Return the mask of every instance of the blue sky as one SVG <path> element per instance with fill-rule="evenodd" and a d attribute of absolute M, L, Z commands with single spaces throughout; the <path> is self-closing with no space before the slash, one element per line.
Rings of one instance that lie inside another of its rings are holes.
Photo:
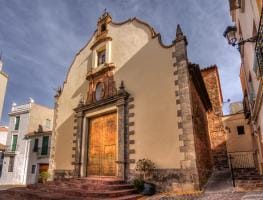
<path fill-rule="evenodd" d="M 12 102 L 19 104 L 25 103 L 30 96 L 38 103 L 51 107 L 53 108 L 55 89 L 63 83 L 66 73 L 75 55 L 84 45 L 89 39 L 96 28 L 97 19 L 103 13 L 104 7 L 110 12 L 114 21 L 119 22 L 135 16 L 147 22 L 155 28 L 156 32 L 160 32 L 163 40 L 165 44 L 170 44 L 175 37 L 176 25 L 180 24 L 188 40 L 188 53 L 190 61 L 199 64 L 204 67 L 215 64 L 219 67 L 221 77 L 221 81 L 224 99 L 230 98 L 232 102 L 242 100 L 242 95 L 239 78 L 239 72 L 240 60 L 238 51 L 234 48 L 229 46 L 222 35 L 225 29 L 225 27 L 232 24 L 229 12 L 228 0 L 110 0 L 106 1 L 100 0 L 96 1 L 90 0 L 0 0 L 0 48 L 3 52 L 4 66 L 4 71 L 9 75 L 9 79 L 1 124 L 8 124 L 8 112 L 10 111 Z"/>

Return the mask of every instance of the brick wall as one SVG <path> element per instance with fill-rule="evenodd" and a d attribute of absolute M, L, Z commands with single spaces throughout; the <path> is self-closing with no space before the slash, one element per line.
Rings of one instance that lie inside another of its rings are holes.
<path fill-rule="evenodd" d="M 208 124 L 207 113 L 205 108 L 195 87 L 192 81 L 190 83 L 192 102 L 193 127 L 195 148 L 196 158 L 196 164 L 198 172 L 199 182 L 200 189 L 204 184 L 205 184 L 210 175 L 212 171 L 213 163 L 212 165 L 211 150 L 209 136 L 208 128 Z"/>
<path fill-rule="evenodd" d="M 223 169 L 228 168 L 227 152 L 226 145 L 226 133 L 224 132 L 224 128 L 222 118 L 223 115 L 222 110 L 222 104 L 223 100 L 222 96 L 220 83 L 218 71 L 217 66 L 212 66 L 207 68 L 206 68 L 201 71 L 205 84 L 207 90 L 209 95 L 210 100 L 212 104 L 213 110 L 208 115 L 208 120 L 210 140 L 212 150 L 212 154 L 214 165 L 215 168 L 219 170 Z"/>

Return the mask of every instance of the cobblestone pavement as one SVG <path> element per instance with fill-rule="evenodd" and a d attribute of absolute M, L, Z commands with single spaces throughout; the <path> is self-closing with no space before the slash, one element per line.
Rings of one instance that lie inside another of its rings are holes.
<path fill-rule="evenodd" d="M 222 171 L 214 172 L 213 174 L 208 181 L 208 182 L 205 188 L 205 192 L 202 194 L 198 196 L 178 196 L 171 194 L 161 194 L 146 198 L 144 199 L 147 200 L 263 200 L 263 191 L 261 192 L 237 192 L 232 186 L 231 175 L 230 173 L 227 169 L 226 171 Z"/>
<path fill-rule="evenodd" d="M 10 189 L 12 188 L 25 187 L 24 185 L 0 185 L 0 191 Z"/>
<path fill-rule="evenodd" d="M 152 197 L 144 198 L 144 200 L 263 200 L 263 192 L 227 192 L 221 193 L 215 193 L 205 194 L 198 196 L 181 196 L 163 195 L 157 195 Z"/>

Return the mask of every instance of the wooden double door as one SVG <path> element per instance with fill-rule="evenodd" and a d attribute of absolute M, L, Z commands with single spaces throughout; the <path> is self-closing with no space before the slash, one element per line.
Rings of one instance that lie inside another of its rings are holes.
<path fill-rule="evenodd" d="M 88 175 L 109 176 L 116 176 L 116 146 L 117 124 L 117 113 L 112 113 L 105 115 L 99 117 L 93 118 L 89 120 L 89 129 L 88 160 L 88 164 L 87 169 Z"/>

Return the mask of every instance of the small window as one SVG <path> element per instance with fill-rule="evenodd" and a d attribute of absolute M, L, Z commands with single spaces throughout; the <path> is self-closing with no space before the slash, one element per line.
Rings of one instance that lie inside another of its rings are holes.
<path fill-rule="evenodd" d="M 237 129 L 238 135 L 242 135 L 245 134 L 244 127 L 245 126 L 237 126 Z"/>
<path fill-rule="evenodd" d="M 96 85 L 95 98 L 97 101 L 98 101 L 102 99 L 104 95 L 104 84 L 100 82 Z"/>
<path fill-rule="evenodd" d="M 16 151 L 17 147 L 17 143 L 18 135 L 14 135 L 13 134 L 12 139 L 11 151 Z"/>
<path fill-rule="evenodd" d="M 9 172 L 13 172 L 14 168 L 14 158 L 12 155 L 9 160 L 8 171 Z"/>
<path fill-rule="evenodd" d="M 15 121 L 15 126 L 14 130 L 18 130 L 19 128 L 20 120 L 20 116 L 16 116 Z"/>
<path fill-rule="evenodd" d="M 36 165 L 32 165 L 31 173 L 34 174 L 35 174 L 36 169 Z"/>
<path fill-rule="evenodd" d="M 105 49 L 101 51 L 99 51 L 97 52 L 98 58 L 98 66 L 105 63 L 106 57 L 106 53 Z"/>
<path fill-rule="evenodd" d="M 34 152 L 38 152 L 38 147 L 39 139 L 37 137 L 34 141 L 33 153 Z"/>
<path fill-rule="evenodd" d="M 48 155 L 49 151 L 48 153 L 49 140 L 49 136 L 43 136 L 42 142 L 41 155 Z"/>
<path fill-rule="evenodd" d="M 106 24 L 104 22 L 101 26 L 101 32 L 107 31 L 106 30 Z"/>
<path fill-rule="evenodd" d="M 45 126 L 48 130 L 49 129 L 51 128 L 51 120 L 50 119 L 46 119 Z"/>

